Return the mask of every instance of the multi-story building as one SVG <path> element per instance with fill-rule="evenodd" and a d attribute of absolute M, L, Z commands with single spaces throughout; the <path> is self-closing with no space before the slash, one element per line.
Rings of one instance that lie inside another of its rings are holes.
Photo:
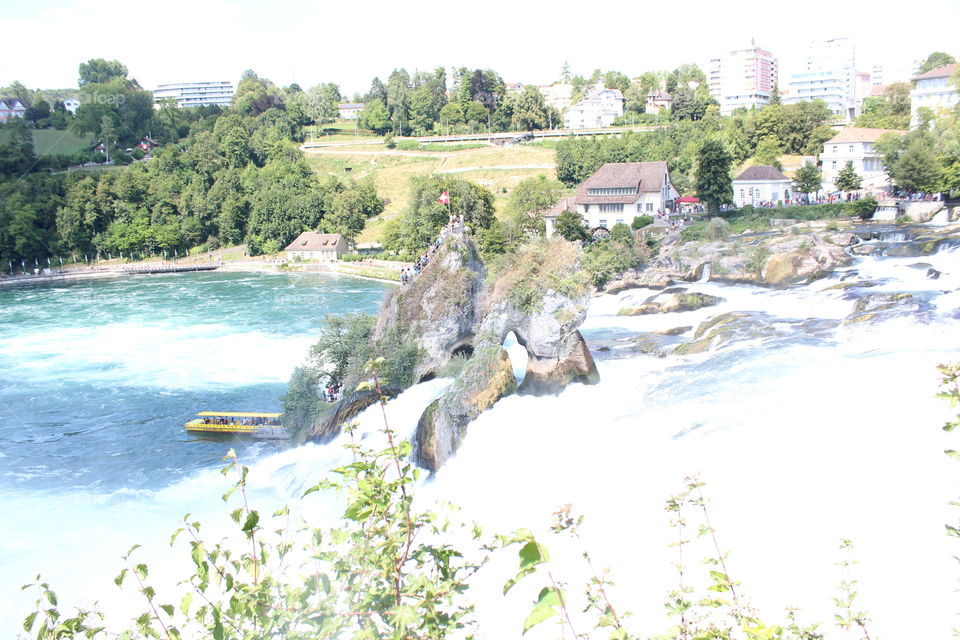
<path fill-rule="evenodd" d="M 608 230 L 618 223 L 631 224 L 635 217 L 643 215 L 655 216 L 660 213 L 665 213 L 673 208 L 675 200 L 679 195 L 670 180 L 666 162 L 634 162 L 630 163 L 606 163 L 579 186 L 575 197 L 564 199 L 545 214 L 546 230 L 548 236 L 552 235 L 556 218 L 565 210 L 574 210 L 579 213 L 586 226 L 591 229 L 603 228 Z"/>
<path fill-rule="evenodd" d="M 573 84 L 563 82 L 559 82 L 549 85 L 543 85 L 539 87 L 540 91 L 544 97 L 545 103 L 556 108 L 561 114 L 572 105 Z"/>
<path fill-rule="evenodd" d="M 825 102 L 833 114 L 847 121 L 859 116 L 858 86 L 861 100 L 870 94 L 860 86 L 870 82 L 862 75 L 858 76 L 856 69 L 855 46 L 849 38 L 837 38 L 832 40 L 811 42 L 800 70 L 790 75 L 789 90 L 784 101 L 789 104 L 819 99 Z"/>
<path fill-rule="evenodd" d="M 913 77 L 914 87 L 910 94 L 911 98 L 911 127 L 916 127 L 919 123 L 919 117 L 918 110 L 922 107 L 931 109 L 934 113 L 938 110 L 951 108 L 960 102 L 960 92 L 956 86 L 950 83 L 950 79 L 957 70 L 958 65 L 955 63 L 934 69 L 926 73 Z"/>
<path fill-rule="evenodd" d="M 899 130 L 852 127 L 846 127 L 825 143 L 820 158 L 823 179 L 827 190 L 833 190 L 837 174 L 850 162 L 862 181 L 862 189 L 869 191 L 881 191 L 888 183 L 888 179 L 882 158 L 875 149 L 875 143 L 886 133 L 903 134 L 907 132 Z"/>
<path fill-rule="evenodd" d="M 871 73 L 871 84 L 874 86 L 883 86 L 898 82 L 908 82 L 915 76 L 919 75 L 919 68 L 924 60 L 914 60 L 906 64 L 883 64 L 873 65 Z"/>
<path fill-rule="evenodd" d="M 755 206 L 790 202 L 792 184 L 791 180 L 775 167 L 768 165 L 756 165 L 749 167 L 733 180 L 734 203 L 738 207 L 742 207 L 748 204 Z"/>
<path fill-rule="evenodd" d="M 711 95 L 719 101 L 721 115 L 729 115 L 740 106 L 747 109 L 759 108 L 770 103 L 773 90 L 778 81 L 778 61 L 770 52 L 760 48 L 752 42 L 750 48 L 731 51 L 710 61 L 708 81 Z"/>
<path fill-rule="evenodd" d="M 155 107 L 171 102 L 181 108 L 217 105 L 216 106 L 227 107 L 231 105 L 235 90 L 231 81 L 211 81 L 206 82 L 169 83 L 159 85 L 153 92 Z"/>
<path fill-rule="evenodd" d="M 569 107 L 564 114 L 564 127 L 576 129 L 581 128 L 606 127 L 610 126 L 614 120 L 624 114 L 624 99 L 620 90 L 607 88 L 601 83 L 590 89 L 581 101 Z"/>

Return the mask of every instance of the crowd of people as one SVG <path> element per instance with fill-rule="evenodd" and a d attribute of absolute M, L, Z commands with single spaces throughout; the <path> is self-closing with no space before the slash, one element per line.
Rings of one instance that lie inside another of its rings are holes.
<path fill-rule="evenodd" d="M 448 222 L 441 230 L 438 236 L 427 251 L 420 255 L 411 267 L 405 268 L 401 270 L 400 277 L 401 285 L 408 284 L 425 269 L 434 255 L 435 255 L 446 236 L 455 231 L 463 231 L 463 216 L 460 214 L 450 214 Z"/>
<path fill-rule="evenodd" d="M 332 382 L 322 389 L 324 401 L 331 403 L 336 402 L 342 397 L 343 385 L 342 381 L 334 383 Z"/>

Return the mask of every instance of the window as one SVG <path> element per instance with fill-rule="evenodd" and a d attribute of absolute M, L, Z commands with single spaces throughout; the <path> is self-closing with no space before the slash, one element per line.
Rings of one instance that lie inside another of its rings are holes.
<path fill-rule="evenodd" d="M 653 210 L 653 203 L 648 203 L 650 202 L 646 203 L 646 211 L 648 212 L 652 212 Z"/>
<path fill-rule="evenodd" d="M 744 189 L 740 189 L 740 198 L 741 200 L 745 200 L 745 191 Z"/>
<path fill-rule="evenodd" d="M 838 146 L 834 145 L 832 148 L 832 153 L 836 154 L 838 151 Z"/>
<path fill-rule="evenodd" d="M 643 203 L 638 203 L 637 202 L 636 207 L 637 212 L 642 212 L 643 210 Z"/>
<path fill-rule="evenodd" d="M 620 195 L 634 195 L 638 192 L 636 187 L 611 187 L 607 188 L 588 188 L 588 195 L 595 196 Z"/>
<path fill-rule="evenodd" d="M 622 212 L 625 206 L 621 203 L 606 203 L 604 204 L 600 204 L 599 207 L 600 212 Z"/>
<path fill-rule="evenodd" d="M 837 167 L 837 163 L 836 161 L 832 161 L 831 164 L 831 169 L 835 170 Z"/>
<path fill-rule="evenodd" d="M 849 145 L 848 148 L 848 152 L 853 153 L 854 149 L 854 147 L 853 145 Z"/>
<path fill-rule="evenodd" d="M 606 228 L 607 228 L 607 220 L 605 219 L 600 219 L 599 222 L 599 226 Z"/>

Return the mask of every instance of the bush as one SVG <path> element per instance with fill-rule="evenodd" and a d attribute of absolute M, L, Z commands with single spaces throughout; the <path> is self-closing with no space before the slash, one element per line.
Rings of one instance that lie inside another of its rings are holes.
<path fill-rule="evenodd" d="M 844 208 L 850 215 L 859 217 L 863 219 L 871 218 L 878 205 L 876 198 L 871 195 L 860 199 L 849 202 L 844 204 Z"/>
<path fill-rule="evenodd" d="M 272 255 L 278 253 L 281 249 L 280 242 L 276 239 L 272 238 L 263 242 L 261 249 L 263 254 L 268 255 Z"/>
<path fill-rule="evenodd" d="M 723 240 L 727 238 L 730 234 L 730 223 L 719 217 L 713 217 L 707 224 L 704 230 L 707 239 L 714 241 Z"/>
<path fill-rule="evenodd" d="M 388 133 L 384 139 L 384 143 L 387 148 L 392 149 L 396 148 L 396 144 L 394 140 L 394 136 L 392 133 Z"/>
<path fill-rule="evenodd" d="M 352 253 L 350 254 L 345 254 L 340 257 L 340 260 L 346 262 L 359 262 L 367 258 L 366 256 L 356 253 Z"/>
<path fill-rule="evenodd" d="M 130 164 L 133 160 L 132 156 L 125 154 L 127 153 L 117 151 L 114 155 L 113 158 L 116 164 L 120 164 L 125 165 Z"/>
<path fill-rule="evenodd" d="M 654 220 L 653 216 L 647 215 L 642 215 L 634 217 L 634 218 L 631 224 L 631 229 L 637 230 L 647 226 L 653 224 Z"/>
<path fill-rule="evenodd" d="M 136 160 L 141 160 L 145 157 L 146 153 L 141 147 L 137 147 L 133 149 L 131 156 Z"/>
<path fill-rule="evenodd" d="M 632 242 L 633 238 L 631 229 L 627 224 L 618 222 L 614 225 L 610 231 L 610 237 L 614 240 L 628 244 Z"/>
<path fill-rule="evenodd" d="M 595 242 L 588 246 L 584 252 L 583 267 L 590 274 L 593 285 L 599 287 L 615 276 L 640 265 L 642 258 L 632 243 L 628 244 L 611 238 Z"/>

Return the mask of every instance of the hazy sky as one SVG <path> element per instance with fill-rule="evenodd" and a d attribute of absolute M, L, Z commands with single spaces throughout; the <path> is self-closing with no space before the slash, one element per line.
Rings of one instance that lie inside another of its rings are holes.
<path fill-rule="evenodd" d="M 305 0 L 168 0 L 148 3 L 114 0 L 35 0 L 28 2 L 0 0 L 0 33 L 4 33 L 4 55 L 0 60 L 0 87 L 18 79 L 31 89 L 75 87 L 79 62 L 98 57 L 121 60 L 145 89 L 166 81 L 236 80 L 249 68 L 283 86 L 296 82 L 305 88 L 321 82 L 337 82 L 343 93 L 364 92 L 375 75 L 384 80 L 395 67 L 426 70 L 441 66 L 494 68 L 508 82 L 544 84 L 556 79 L 565 60 L 574 72 L 587 75 L 594 69 L 619 70 L 633 77 L 647 70 L 669 70 L 686 61 L 705 66 L 711 56 L 749 45 L 751 38 L 780 58 L 782 82 L 808 41 L 846 36 L 856 41 L 858 68 L 869 72 L 872 64 L 923 58 L 934 49 L 960 55 L 954 27 L 960 23 L 960 0 L 916 0 L 909 4 L 909 15 L 895 18 L 885 4 L 835 0 L 794 0 L 780 3 L 706 0 L 592 3 L 445 0 L 309 2 Z"/>

